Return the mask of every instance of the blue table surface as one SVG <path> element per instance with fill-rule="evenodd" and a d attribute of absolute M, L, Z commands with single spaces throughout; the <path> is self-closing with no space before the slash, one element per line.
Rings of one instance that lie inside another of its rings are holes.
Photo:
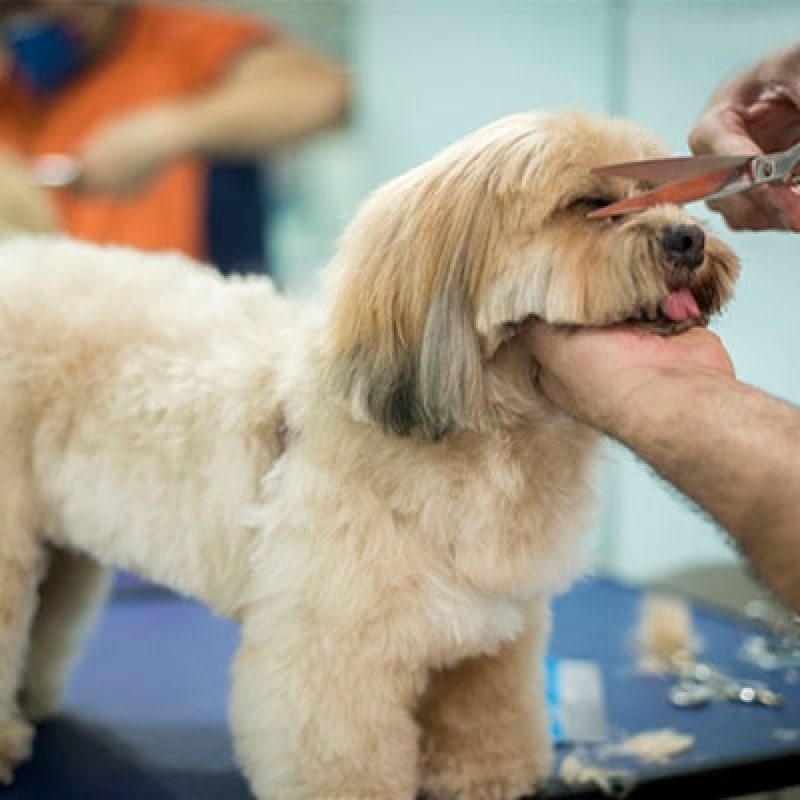
<path fill-rule="evenodd" d="M 216 618 L 196 604 L 156 590 L 119 592 L 107 609 L 76 671 L 62 715 L 38 728 L 34 758 L 20 769 L 12 787 L 0 793 L 4 800 L 248 800 L 251 796 L 233 758 L 226 722 L 228 666 L 238 638 L 234 625 Z M 789 673 L 761 671 L 744 663 L 736 656 L 747 632 L 737 620 L 705 609 L 694 609 L 695 624 L 703 642 L 703 658 L 740 677 L 759 679 L 785 694 L 786 704 L 780 711 L 718 702 L 702 710 L 682 711 L 669 706 L 663 681 L 636 672 L 629 639 L 637 617 L 639 592 L 608 579 L 586 580 L 556 600 L 551 651 L 555 657 L 591 659 L 602 665 L 608 721 L 614 735 L 667 727 L 696 736 L 696 746 L 664 767 L 637 768 L 640 776 L 687 772 L 800 752 L 800 688 Z"/>

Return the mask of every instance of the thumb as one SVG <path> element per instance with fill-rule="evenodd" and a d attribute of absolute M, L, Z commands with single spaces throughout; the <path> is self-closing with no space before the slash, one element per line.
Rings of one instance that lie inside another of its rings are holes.
<path fill-rule="evenodd" d="M 559 333 L 550 325 L 538 317 L 533 317 L 526 325 L 522 333 L 522 337 L 532 355 L 539 360 L 552 350 L 554 343 L 559 337 Z"/>
<path fill-rule="evenodd" d="M 756 155 L 762 155 L 763 151 L 757 143 L 742 129 L 738 125 L 732 129 L 720 128 L 712 138 L 710 151 L 715 154 L 724 155 L 739 155 L 743 156 Z"/>
<path fill-rule="evenodd" d="M 763 155 L 761 148 L 750 135 L 740 113 L 734 108 L 717 108 L 707 110 L 689 136 L 689 147 L 695 155 Z"/>

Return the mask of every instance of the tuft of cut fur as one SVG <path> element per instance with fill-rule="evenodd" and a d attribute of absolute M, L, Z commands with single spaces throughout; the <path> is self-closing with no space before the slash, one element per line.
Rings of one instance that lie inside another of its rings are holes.
<path fill-rule="evenodd" d="M 592 166 L 665 154 L 654 136 L 624 121 L 565 112 L 520 114 L 485 128 L 374 193 L 346 231 L 315 306 L 295 306 L 261 280 L 227 281 L 183 258 L 78 244 L 65 239 L 23 238 L 0 244 L 0 599 L 0 778 L 26 753 L 31 728 L 17 713 L 18 699 L 38 715 L 54 708 L 77 637 L 52 638 L 53 630 L 82 630 L 100 592 L 83 588 L 87 563 L 123 567 L 199 599 L 241 623 L 242 639 L 232 672 L 231 722 L 236 751 L 258 799 L 411 800 L 420 789 L 434 799 L 484 797 L 508 800 L 542 785 L 552 764 L 541 675 L 549 622 L 549 598 L 581 573 L 596 434 L 553 409 L 536 391 L 533 362 L 517 332 L 531 315 L 567 325 L 603 325 L 626 319 L 653 321 L 672 290 L 692 291 L 704 314 L 716 313 L 731 295 L 737 260 L 722 243 L 708 236 L 704 262 L 689 271 L 663 249 L 665 227 L 693 221 L 683 210 L 664 206 L 615 222 L 586 219 L 593 202 L 613 202 L 637 187 L 591 174 Z M 37 586 L 52 554 L 85 553 L 86 563 L 53 563 L 35 621 Z"/>
<path fill-rule="evenodd" d="M 693 632 L 690 608 L 688 603 L 681 598 L 656 594 L 648 594 L 643 599 L 640 610 L 640 616 L 635 635 L 639 666 L 643 671 L 659 675 L 673 674 L 691 665 L 699 644 Z"/>

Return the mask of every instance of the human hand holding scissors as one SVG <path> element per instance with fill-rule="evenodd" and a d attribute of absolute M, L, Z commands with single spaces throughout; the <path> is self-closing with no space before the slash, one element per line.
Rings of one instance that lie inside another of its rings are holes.
<path fill-rule="evenodd" d="M 599 211 L 591 216 L 608 217 L 649 207 L 660 202 L 680 204 L 705 199 L 710 207 L 723 215 L 731 228 L 757 230 L 782 229 L 800 231 L 800 196 L 797 192 L 800 133 L 800 47 L 799 43 L 769 57 L 742 75 L 722 85 L 712 96 L 689 136 L 689 144 L 695 157 L 616 165 L 600 169 L 599 173 L 643 182 L 657 189 Z"/>
<path fill-rule="evenodd" d="M 758 155 L 785 150 L 800 141 L 800 42 L 771 55 L 744 73 L 723 84 L 713 95 L 689 135 L 689 145 L 694 155 Z M 732 228 L 757 230 L 776 229 L 800 230 L 800 198 L 787 186 L 773 185 L 711 201 L 710 207 L 721 213 Z"/>

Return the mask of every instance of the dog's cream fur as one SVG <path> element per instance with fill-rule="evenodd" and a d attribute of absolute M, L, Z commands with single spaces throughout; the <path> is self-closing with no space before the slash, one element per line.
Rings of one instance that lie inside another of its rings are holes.
<path fill-rule="evenodd" d="M 546 717 L 539 687 L 550 596 L 568 585 L 581 567 L 595 434 L 549 407 L 536 391 L 533 364 L 516 331 L 532 314 L 560 324 L 595 325 L 655 314 L 672 287 L 689 284 L 706 312 L 717 311 L 730 294 L 738 265 L 727 247 L 709 238 L 703 266 L 691 275 L 668 261 L 659 242 L 663 226 L 690 219 L 680 208 L 662 207 L 615 222 L 587 220 L 587 201 L 625 195 L 627 183 L 591 176 L 590 166 L 663 154 L 655 138 L 628 123 L 574 113 L 516 115 L 480 131 L 375 193 L 345 234 L 317 309 L 291 305 L 262 281 L 226 281 L 178 256 L 155 256 L 33 237 L 0 246 L 0 716 L 0 765 L 7 773 L 27 752 L 30 728 L 17 711 L 17 699 L 37 717 L 53 710 L 76 638 L 102 584 L 95 562 L 128 568 L 196 598 L 242 624 L 242 643 L 234 663 L 231 719 L 236 750 L 260 800 L 411 800 L 421 787 L 433 798 L 512 798 L 540 784 L 551 766 Z M 51 553 L 38 612 L 36 590 Z"/>

